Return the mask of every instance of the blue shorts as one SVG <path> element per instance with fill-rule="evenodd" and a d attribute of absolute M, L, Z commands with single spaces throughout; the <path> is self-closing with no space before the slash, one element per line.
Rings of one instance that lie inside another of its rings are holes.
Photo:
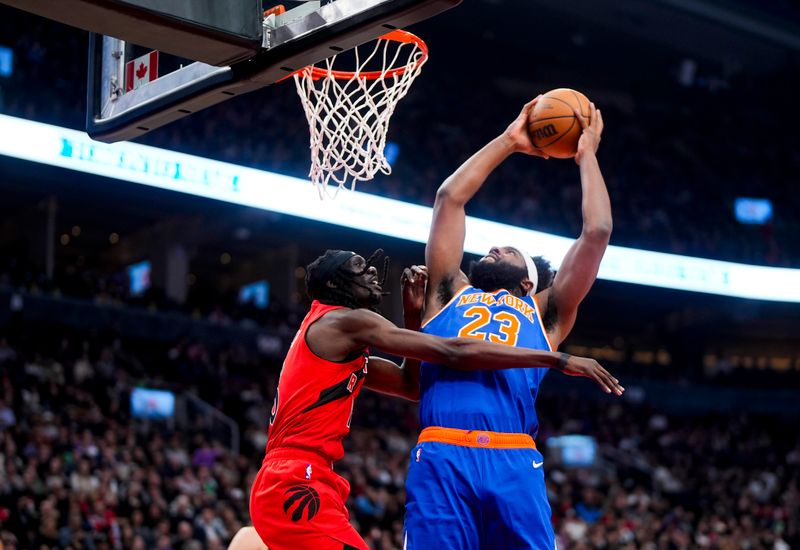
<path fill-rule="evenodd" d="M 456 445 L 447 443 L 426 441 L 418 444 L 412 451 L 406 486 L 405 550 L 473 550 L 494 548 L 506 550 L 525 549 L 552 550 L 556 547 L 544 477 L 543 456 L 534 448 L 500 448 Z"/>

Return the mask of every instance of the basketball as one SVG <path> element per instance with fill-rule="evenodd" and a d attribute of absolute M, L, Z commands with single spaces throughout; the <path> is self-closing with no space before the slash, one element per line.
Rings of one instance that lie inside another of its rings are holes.
<path fill-rule="evenodd" d="M 528 124 L 528 131 L 533 145 L 551 157 L 558 158 L 573 158 L 577 151 L 577 145 L 582 132 L 582 126 L 575 116 L 573 109 L 577 109 L 588 125 L 590 121 L 590 103 L 587 97 L 580 92 L 567 88 L 560 88 L 548 92 L 542 96 L 530 113 Z"/>

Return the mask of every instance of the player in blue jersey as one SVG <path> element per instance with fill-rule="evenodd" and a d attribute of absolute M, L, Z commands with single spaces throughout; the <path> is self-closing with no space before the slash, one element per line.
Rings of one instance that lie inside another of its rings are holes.
<path fill-rule="evenodd" d="M 423 362 L 420 377 L 420 417 L 422 429 L 417 447 L 412 450 L 407 486 L 405 547 L 410 550 L 491 549 L 554 549 L 555 540 L 545 486 L 542 454 L 536 449 L 535 438 L 539 427 L 534 404 L 545 369 L 524 369 L 463 372 Z M 507 130 L 470 158 L 444 182 L 437 192 L 426 256 L 429 278 L 426 293 L 422 331 L 439 336 L 475 338 L 520 347 L 555 350 L 573 328 L 578 306 L 592 286 L 612 231 L 611 205 L 596 155 L 603 128 L 601 113 L 592 105 L 589 125 L 584 124 L 575 160 L 579 167 L 583 196 L 583 229 L 554 277 L 546 261 L 530 257 L 522 248 L 498 243 L 486 256 L 471 265 L 469 277 L 461 271 L 465 233 L 465 206 L 496 167 L 516 151 L 542 157 L 527 136 L 526 121 L 538 98 L 527 104 Z M 616 384 L 612 391 L 618 395 L 624 390 Z"/>

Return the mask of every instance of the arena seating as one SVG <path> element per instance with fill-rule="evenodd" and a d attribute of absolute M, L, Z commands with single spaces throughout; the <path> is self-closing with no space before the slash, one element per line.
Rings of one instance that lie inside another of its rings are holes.
<path fill-rule="evenodd" d="M 248 522 L 248 489 L 263 456 L 268 413 L 279 365 L 231 347 L 213 353 L 197 342 L 165 345 L 127 342 L 104 335 L 44 327 L 0 341 L 0 423 L 3 461 L 0 470 L 0 538 L 7 548 L 223 548 L 239 527 Z M 567 433 L 590 433 L 598 439 L 600 466 L 590 469 L 549 468 L 548 489 L 558 535 L 566 548 L 791 548 L 800 543 L 800 433 L 794 420 L 741 414 L 668 415 L 641 404 L 587 399 L 548 390 L 546 383 L 539 407 L 542 429 L 537 443 L 544 448 L 549 437 Z M 346 458 L 336 467 L 352 484 L 350 507 L 354 523 L 374 549 L 401 549 L 405 471 L 417 431 L 416 406 L 364 392 L 356 408 L 353 431 L 346 445 Z M 206 427 L 177 431 L 165 423 L 132 419 L 127 403 L 131 388 L 145 383 L 194 392 L 234 417 L 243 430 L 242 455 L 234 456 Z"/>

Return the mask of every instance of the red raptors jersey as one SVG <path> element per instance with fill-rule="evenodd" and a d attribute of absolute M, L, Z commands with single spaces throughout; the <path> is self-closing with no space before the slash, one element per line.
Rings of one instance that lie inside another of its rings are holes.
<path fill-rule="evenodd" d="M 332 462 L 339 460 L 344 454 L 342 441 L 349 432 L 353 406 L 367 372 L 367 351 L 354 360 L 346 362 L 334 362 L 323 359 L 313 353 L 306 343 L 306 332 L 313 323 L 329 312 L 343 307 L 327 305 L 314 301 L 291 345 L 282 368 L 277 391 L 271 414 L 267 451 L 280 448 L 292 448 L 312 451 L 321 454 Z"/>

